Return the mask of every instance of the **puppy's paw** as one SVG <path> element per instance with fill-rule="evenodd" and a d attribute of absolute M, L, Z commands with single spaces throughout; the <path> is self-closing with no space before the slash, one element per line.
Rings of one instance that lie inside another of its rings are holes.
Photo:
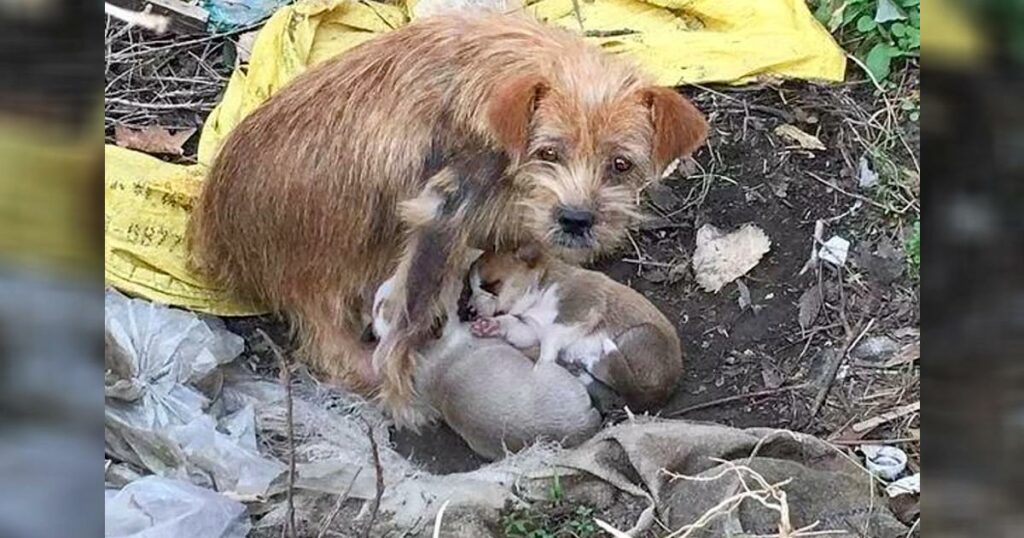
<path fill-rule="evenodd" d="M 494 318 L 480 318 L 470 323 L 470 331 L 474 336 L 484 338 L 500 336 L 501 330 L 501 324 Z"/>

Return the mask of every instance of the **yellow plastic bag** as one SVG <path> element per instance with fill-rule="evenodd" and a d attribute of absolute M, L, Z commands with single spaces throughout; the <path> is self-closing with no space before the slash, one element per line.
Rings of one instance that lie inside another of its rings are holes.
<path fill-rule="evenodd" d="M 412 2 L 404 7 L 370 1 L 304 0 L 278 10 L 258 33 L 248 65 L 234 71 L 221 103 L 213 110 L 204 125 L 199 144 L 197 166 L 176 166 L 120 148 L 106 149 L 107 230 L 106 273 L 108 284 L 160 302 L 223 315 L 260 313 L 259 306 L 237 304 L 187 271 L 183 239 L 192 199 L 222 140 L 241 119 L 308 67 L 409 22 Z M 571 0 L 542 0 L 528 3 L 525 9 L 537 17 L 579 32 L 608 51 L 633 56 L 664 85 L 707 82 L 742 83 L 764 77 L 841 81 L 844 77 L 845 55 L 828 33 L 810 14 L 804 0 L 579 0 L 582 30 Z"/>

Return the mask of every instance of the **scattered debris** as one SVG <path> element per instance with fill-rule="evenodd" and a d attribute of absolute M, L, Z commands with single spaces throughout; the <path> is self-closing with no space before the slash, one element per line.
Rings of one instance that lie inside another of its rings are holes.
<path fill-rule="evenodd" d="M 851 351 L 850 355 L 854 360 L 863 361 L 872 364 L 878 364 L 893 356 L 900 348 L 899 344 L 894 340 L 887 336 L 873 336 L 867 338 Z"/>
<path fill-rule="evenodd" d="M 859 162 L 858 183 L 861 188 L 867 189 L 873 187 L 878 183 L 879 175 L 872 168 L 870 162 L 866 156 L 862 156 Z"/>
<path fill-rule="evenodd" d="M 726 233 L 710 224 L 704 224 L 696 233 L 696 247 L 692 262 L 698 284 L 706 291 L 716 293 L 725 285 L 744 275 L 756 266 L 764 254 L 770 250 L 771 241 L 762 229 L 752 224 L 746 224 L 736 231 Z"/>
<path fill-rule="evenodd" d="M 888 481 L 894 481 L 906 468 L 908 460 L 907 454 L 902 450 L 896 447 L 884 445 L 862 445 L 858 448 L 865 456 L 865 462 L 867 469 L 877 476 Z"/>
<path fill-rule="evenodd" d="M 262 457 L 256 449 L 254 407 L 249 405 L 223 410 L 218 419 L 207 413 L 224 380 L 218 366 L 231 361 L 243 351 L 242 337 L 212 327 L 192 313 L 125 297 L 113 290 L 106 294 L 105 413 L 106 453 L 119 461 L 126 462 L 159 475 L 187 480 L 243 500 L 265 497 L 273 480 L 285 470 L 279 462 Z"/>
<path fill-rule="evenodd" d="M 889 497 L 894 497 L 905 494 L 919 494 L 921 491 L 920 473 L 916 473 L 911 475 L 904 477 L 894 481 L 885 488 L 886 492 Z"/>
<path fill-rule="evenodd" d="M 803 149 L 823 151 L 827 149 L 818 137 L 805 132 L 799 128 L 791 124 L 783 124 L 775 128 L 774 133 L 782 138 L 798 144 Z"/>
<path fill-rule="evenodd" d="M 118 146 L 153 154 L 174 155 L 179 156 L 183 155 L 183 144 L 197 131 L 193 128 L 185 129 L 173 134 L 164 127 L 156 126 L 150 126 L 139 129 L 133 129 L 120 125 L 115 125 L 115 141 Z"/>
<path fill-rule="evenodd" d="M 106 15 L 115 18 L 124 22 L 131 26 L 136 26 L 161 34 L 166 32 L 170 24 L 169 18 L 165 16 L 151 13 L 149 7 L 142 11 L 133 11 L 111 3 L 105 2 L 104 6 Z"/>
<path fill-rule="evenodd" d="M 236 0 L 202 0 L 202 6 L 208 14 L 208 25 L 211 31 L 229 31 L 237 28 L 249 26 L 269 16 L 278 8 L 291 2 L 291 0 L 247 0 L 243 2 Z"/>
<path fill-rule="evenodd" d="M 741 311 L 750 308 L 755 315 L 761 310 L 763 306 L 754 304 L 752 300 L 749 288 L 746 285 L 741 279 L 737 279 L 736 282 L 739 293 L 738 304 Z"/>
<path fill-rule="evenodd" d="M 256 30 L 244 33 L 239 35 L 236 41 L 236 69 L 239 65 L 249 63 L 254 46 L 256 38 L 259 32 Z"/>
<path fill-rule="evenodd" d="M 904 346 L 895 354 L 890 358 L 878 365 L 883 368 L 892 368 L 915 362 L 920 359 L 921 352 L 920 345 L 920 339 Z"/>
<path fill-rule="evenodd" d="M 798 322 L 802 330 L 805 331 L 810 328 L 820 313 L 824 301 L 821 286 L 816 283 L 806 290 L 801 296 L 798 301 Z"/>
<path fill-rule="evenodd" d="M 798 273 L 798 276 L 802 275 L 812 268 L 816 267 L 818 260 L 818 245 L 822 244 L 825 224 L 824 220 L 816 220 L 814 232 L 812 238 L 810 257 Z"/>
<path fill-rule="evenodd" d="M 831 238 L 823 244 L 817 255 L 820 259 L 838 267 L 845 265 L 848 255 L 851 242 L 837 235 Z"/>
<path fill-rule="evenodd" d="M 250 529 L 251 524 L 244 505 L 221 494 L 178 480 L 157 476 L 146 476 L 130 483 L 119 490 L 106 489 L 104 510 L 105 538 L 177 538 L 181 537 L 226 538 L 245 538 Z"/>
<path fill-rule="evenodd" d="M 878 427 L 889 422 L 920 411 L 920 401 L 897 407 L 889 411 L 852 425 L 839 437 L 843 439 L 857 439 L 861 438 L 868 433 Z"/>
<path fill-rule="evenodd" d="M 645 271 L 643 274 L 643 278 L 649 282 L 656 284 L 664 282 L 669 278 L 667 272 L 659 268 L 656 268 L 649 271 Z"/>
<path fill-rule="evenodd" d="M 782 375 L 777 368 L 766 362 L 762 364 L 762 377 L 765 387 L 769 389 L 776 389 L 782 386 L 784 381 Z"/>

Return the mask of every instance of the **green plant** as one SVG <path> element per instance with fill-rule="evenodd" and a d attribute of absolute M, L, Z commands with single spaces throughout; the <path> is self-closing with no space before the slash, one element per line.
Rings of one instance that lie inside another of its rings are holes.
<path fill-rule="evenodd" d="M 906 238 L 905 247 L 906 258 L 912 275 L 916 278 L 920 275 L 921 257 L 920 246 L 921 242 L 920 225 L 920 218 L 913 225 L 910 232 Z"/>
<path fill-rule="evenodd" d="M 920 56 L 920 0 L 811 0 L 817 18 L 838 36 L 843 45 L 851 49 L 856 56 L 862 60 L 871 72 L 880 82 L 884 82 L 891 73 L 892 62 L 897 59 Z"/>
<path fill-rule="evenodd" d="M 566 501 L 560 478 L 556 473 L 548 491 L 548 500 L 535 503 L 532 505 L 513 509 L 507 506 L 501 518 L 503 533 L 506 538 L 593 538 L 598 536 L 598 529 L 594 522 L 594 509 L 586 505 L 576 505 Z"/>
<path fill-rule="evenodd" d="M 562 488 L 559 475 L 555 472 L 549 495 L 550 500 L 556 502 L 560 502 L 564 496 L 564 492 Z"/>

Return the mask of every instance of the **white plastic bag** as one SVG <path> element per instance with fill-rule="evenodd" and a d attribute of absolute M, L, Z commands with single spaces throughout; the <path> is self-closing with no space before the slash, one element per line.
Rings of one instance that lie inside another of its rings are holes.
<path fill-rule="evenodd" d="M 285 468 L 280 462 L 262 457 L 256 450 L 254 414 L 252 408 L 241 409 L 218 425 L 217 418 L 207 413 L 214 394 L 205 395 L 200 386 L 219 388 L 221 375 L 217 368 L 237 357 L 245 349 L 242 338 L 225 330 L 212 327 L 192 313 L 125 297 L 109 290 L 106 296 L 106 320 L 105 433 L 107 453 L 119 460 L 129 462 L 160 475 L 186 480 L 244 500 L 257 499 L 266 495 L 271 483 Z"/>
<path fill-rule="evenodd" d="M 148 476 L 130 483 L 120 490 L 106 490 L 104 516 L 106 538 L 244 538 L 250 529 L 251 525 L 244 505 L 225 496 L 178 480 L 155 476 Z"/>

